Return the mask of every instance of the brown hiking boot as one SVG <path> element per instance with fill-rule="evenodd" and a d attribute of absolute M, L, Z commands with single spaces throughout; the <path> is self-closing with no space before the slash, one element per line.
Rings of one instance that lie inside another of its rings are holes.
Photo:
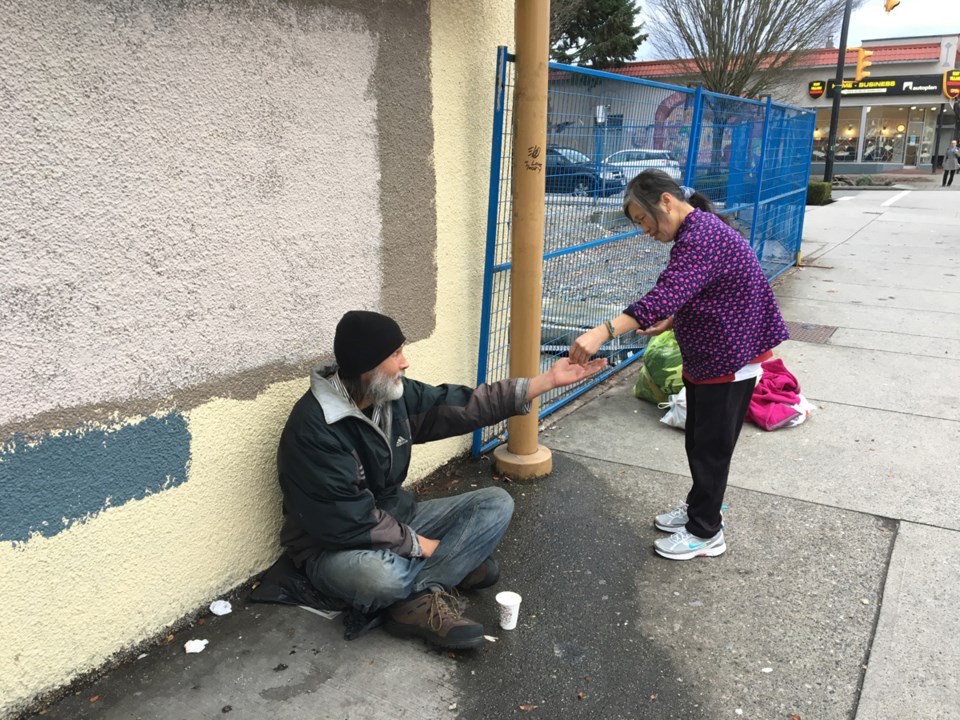
<path fill-rule="evenodd" d="M 462 616 L 457 597 L 436 587 L 423 592 L 413 596 L 390 607 L 387 612 L 384 628 L 392 634 L 401 637 L 420 637 L 430 643 L 443 648 L 458 649 L 473 648 L 483 644 L 483 628 L 481 624 Z"/>
<path fill-rule="evenodd" d="M 482 563 L 465 577 L 457 586 L 458 590 L 469 591 L 482 589 L 490 587 L 498 581 L 500 576 L 500 570 L 497 562 L 491 555 Z"/>

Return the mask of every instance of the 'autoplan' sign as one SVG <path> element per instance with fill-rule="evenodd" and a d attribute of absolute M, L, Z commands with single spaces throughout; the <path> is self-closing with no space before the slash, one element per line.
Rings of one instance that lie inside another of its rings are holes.
<path fill-rule="evenodd" d="M 851 81 L 844 80 L 841 95 L 846 96 L 850 95 L 891 96 L 939 94 L 943 86 L 943 75 L 919 75 L 917 76 L 900 76 L 862 80 L 858 83 Z M 832 98 L 835 90 L 835 81 L 829 80 L 827 84 L 827 96 Z"/>

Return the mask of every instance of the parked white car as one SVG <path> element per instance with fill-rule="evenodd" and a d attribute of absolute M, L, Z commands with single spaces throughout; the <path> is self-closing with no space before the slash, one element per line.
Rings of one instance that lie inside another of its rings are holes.
<path fill-rule="evenodd" d="M 624 150 L 612 154 L 605 159 L 604 163 L 622 169 L 625 177 L 628 182 L 639 173 L 648 169 L 657 169 L 665 172 L 678 183 L 682 181 L 683 172 L 678 162 L 673 158 L 668 150 L 658 149 L 647 149 L 640 148 Z"/>

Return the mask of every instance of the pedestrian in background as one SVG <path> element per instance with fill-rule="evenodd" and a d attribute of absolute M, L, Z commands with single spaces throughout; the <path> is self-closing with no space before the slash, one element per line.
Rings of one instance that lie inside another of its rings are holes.
<path fill-rule="evenodd" d="M 952 140 L 950 145 L 945 152 L 942 165 L 944 171 L 942 183 L 943 187 L 951 186 L 956 172 L 960 167 L 960 149 L 956 140 Z"/>
<path fill-rule="evenodd" d="M 571 361 L 586 364 L 606 341 L 631 330 L 653 336 L 673 327 L 682 356 L 687 405 L 685 447 L 693 483 L 685 500 L 676 509 L 655 517 L 655 527 L 672 535 L 655 541 L 654 548 L 659 555 L 676 561 L 721 554 L 726 551 L 721 512 L 731 459 L 763 361 L 772 357 L 771 349 L 789 337 L 771 289 L 754 252 L 747 240 L 715 214 L 708 198 L 690 188 L 678 186 L 665 172 L 648 169 L 632 179 L 625 192 L 624 213 L 654 240 L 673 244 L 667 266 L 653 288 L 618 316 L 580 335 L 568 351 Z"/>

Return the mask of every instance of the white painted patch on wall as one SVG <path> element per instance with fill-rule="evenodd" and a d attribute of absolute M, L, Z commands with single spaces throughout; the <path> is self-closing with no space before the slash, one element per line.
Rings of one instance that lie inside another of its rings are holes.
<path fill-rule="evenodd" d="M 381 281 L 377 104 L 371 89 L 379 43 L 360 15 L 320 6 L 270 4 L 265 7 L 193 4 L 177 9 L 157 0 L 128 4 L 59 2 L 0 4 L 0 75 L 5 78 L 0 113 L 0 269 L 0 424 L 25 419 L 45 410 L 152 396 L 274 362 L 298 362 L 329 348 L 337 319 L 348 307 L 379 307 Z"/>

